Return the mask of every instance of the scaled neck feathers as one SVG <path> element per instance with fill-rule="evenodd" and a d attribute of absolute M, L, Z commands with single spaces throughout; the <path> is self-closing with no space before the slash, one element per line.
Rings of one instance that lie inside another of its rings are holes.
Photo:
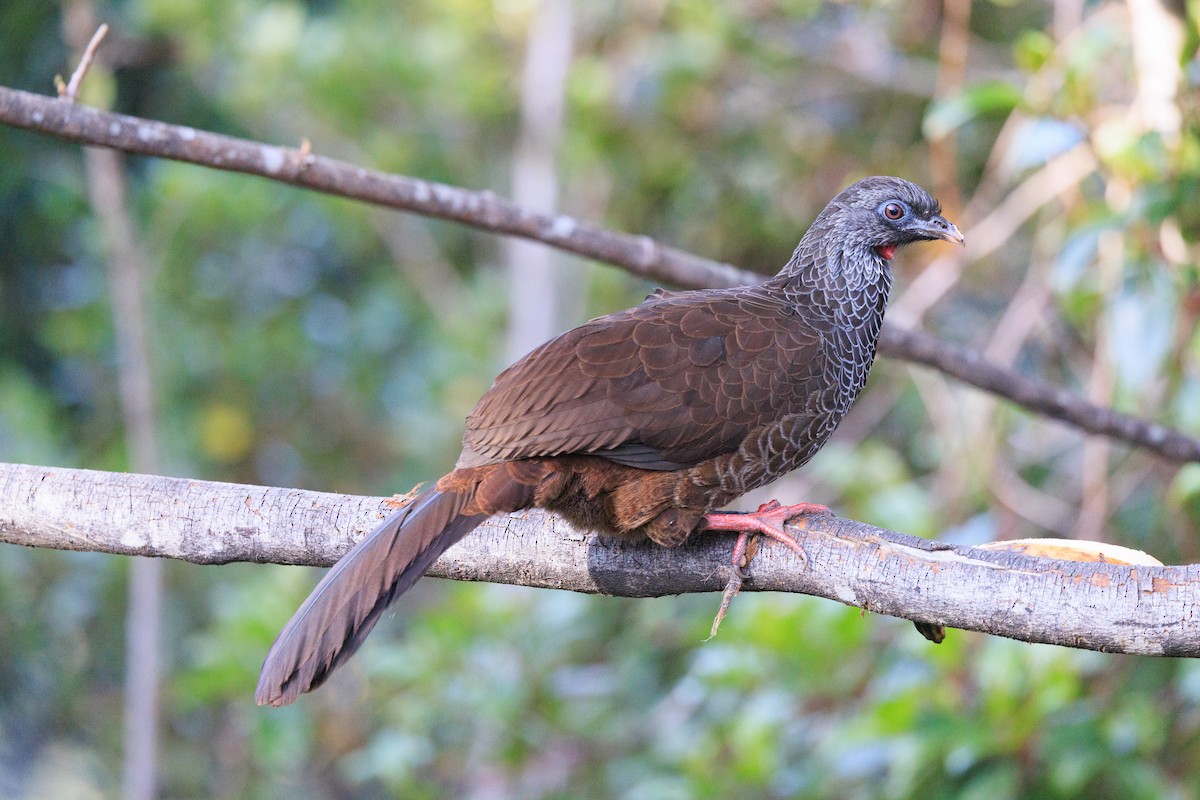
<path fill-rule="evenodd" d="M 839 293 L 846 292 L 856 293 L 874 289 L 890 290 L 893 276 L 888 261 L 849 227 L 840 224 L 841 209 L 831 203 L 814 222 L 801 240 L 791 258 L 779 272 L 779 277 L 790 276 L 804 284 Z"/>

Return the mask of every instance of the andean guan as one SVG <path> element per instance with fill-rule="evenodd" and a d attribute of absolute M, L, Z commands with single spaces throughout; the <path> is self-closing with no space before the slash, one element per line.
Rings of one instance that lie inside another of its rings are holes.
<path fill-rule="evenodd" d="M 940 204 L 919 186 L 895 177 L 870 177 L 843 190 L 818 216 L 781 272 L 761 284 L 735 288 L 655 293 L 634 308 L 594 319 L 542 345 L 500 374 L 467 419 L 463 448 L 454 469 L 385 520 L 332 568 L 279 634 L 264 663 L 256 694 L 258 704 L 285 705 L 322 684 L 362 643 L 385 609 L 413 584 L 443 552 L 491 515 L 538 506 L 557 513 L 583 528 L 624 537 L 645 537 L 672 548 L 700 529 L 740 530 L 743 549 L 747 532 L 763 533 L 803 553 L 782 523 L 814 507 L 765 505 L 755 514 L 711 514 L 716 509 L 806 463 L 827 440 L 864 386 L 874 355 L 892 280 L 890 262 L 898 246 L 927 239 L 965 243 L 957 227 L 941 216 Z"/>

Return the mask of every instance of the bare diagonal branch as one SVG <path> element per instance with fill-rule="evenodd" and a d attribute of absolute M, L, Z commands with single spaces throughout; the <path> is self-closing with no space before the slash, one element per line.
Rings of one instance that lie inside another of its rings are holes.
<path fill-rule="evenodd" d="M 307 148 L 284 148 L 165 123 L 106 112 L 0 86 L 0 123 L 84 144 L 104 146 L 136 154 L 173 159 L 224 170 L 250 174 L 317 191 L 453 221 L 487 231 L 535 240 L 579 255 L 620 266 L 634 274 L 683 287 L 717 287 L 756 283 L 762 276 L 660 244 L 650 238 L 610 231 L 563 214 L 545 214 L 526 209 L 488 191 L 478 192 L 410 177 L 380 172 L 311 153 Z M 925 332 L 901 329 L 886 324 L 880 342 L 881 353 L 935 368 L 988 392 L 1001 396 L 1038 414 L 1144 448 L 1162 458 L 1176 462 L 1200 461 L 1200 440 L 1161 425 L 1098 406 L 1047 383 L 989 363 L 978 353 L 948 344 Z"/>
<path fill-rule="evenodd" d="M 619 265 L 636 274 L 679 285 L 733 286 L 759 282 L 759 275 L 659 244 L 650 237 L 611 232 L 566 215 L 540 213 L 517 205 L 489 191 L 473 191 L 425 180 L 382 172 L 311 153 L 307 148 L 286 148 L 91 108 L 0 86 L 0 122 L 83 144 L 106 146 L 126 152 L 176 160 L 222 170 L 250 174 L 317 191 L 462 223 L 479 229 L 536 240 L 573 253 Z"/>
<path fill-rule="evenodd" d="M 1091 403 L 1081 396 L 994 364 L 976 351 L 944 342 L 925 332 L 885 326 L 880 346 L 892 355 L 939 370 L 985 391 L 1005 398 L 1035 413 L 1067 423 L 1089 433 L 1105 436 L 1142 447 L 1165 459 L 1176 462 L 1200 461 L 1200 441 L 1171 428 Z"/>

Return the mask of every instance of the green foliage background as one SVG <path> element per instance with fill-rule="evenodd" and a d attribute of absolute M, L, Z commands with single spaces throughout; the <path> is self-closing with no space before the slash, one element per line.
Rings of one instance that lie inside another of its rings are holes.
<path fill-rule="evenodd" d="M 1200 795 L 1200 665 L 1068 651 L 958 633 L 932 648 L 905 623 L 806 598 L 742 595 L 716 641 L 703 643 L 716 599 L 621 600 L 501 587 L 421 583 L 331 686 L 283 711 L 254 708 L 251 695 L 262 654 L 317 576 L 294 567 L 169 565 L 166 605 L 163 797 L 425 797 L 1182 798 Z M 966 79 L 938 89 L 946 25 L 938 3 L 576 2 L 566 128 L 559 163 L 566 212 L 764 272 L 774 272 L 829 196 L 864 174 L 900 174 L 934 187 L 967 232 L 1048 162 L 1081 145 L 1096 161 L 1085 180 L 1045 198 L 1000 248 L 971 266 L 921 321 L 948 338 L 986 348 L 1000 330 L 1023 330 L 1008 359 L 1021 369 L 1130 411 L 1200 434 L 1200 343 L 1196 335 L 1200 173 L 1194 23 L 1188 18 L 1176 131 L 1151 130 L 1130 121 L 1137 85 L 1127 8 L 1118 2 L 1088 3 L 1078 24 L 1062 30 L 1050 4 L 1020 0 L 972 5 Z M 488 235 L 193 166 L 133 158 L 128 166 L 136 223 L 152 261 L 153 355 L 169 474 L 350 492 L 392 493 L 440 475 L 453 461 L 463 417 L 500 367 L 502 244 Z M 82 100 L 136 114 L 286 145 L 308 138 L 319 152 L 391 171 L 507 194 L 531 0 L 350 1 L 128 0 L 97 9 L 115 30 Z M 1063 530 L 1143 548 L 1174 564 L 1199 558 L 1200 470 L 1172 468 L 1118 446 L 1108 448 L 921 371 L 885 361 L 837 440 L 778 496 L 827 502 L 844 515 L 964 543 Z M 0 461 L 125 469 L 102 233 L 89 207 L 78 147 L 0 127 Z M 119 788 L 125 558 L 4 548 L 0 553 L 0 796 L 111 797 Z M 0 4 L 0 84 L 43 92 L 73 65 L 55 4 Z M 562 267 L 588 288 L 581 319 L 638 302 L 649 286 L 608 267 L 564 259 Z M 927 247 L 902 257 L 901 290 L 943 251 Z M 1009 313 L 1026 285 L 1041 290 L 1035 310 Z M 1099 507 L 1103 527 L 1075 531 L 1075 518 Z M 413 250 L 390 251 L 384 234 L 398 230 Z M 414 286 L 417 274 L 435 275 L 435 293 Z M 1099 462 L 1101 482 L 1080 481 Z"/>

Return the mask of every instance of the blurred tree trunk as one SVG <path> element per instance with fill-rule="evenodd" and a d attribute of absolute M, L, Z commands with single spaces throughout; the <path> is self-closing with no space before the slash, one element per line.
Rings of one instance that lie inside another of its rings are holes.
<path fill-rule="evenodd" d="M 572 52 L 571 0 L 540 0 L 531 22 L 524 66 L 521 97 L 521 130 L 514 153 L 511 194 L 515 203 L 544 212 L 552 212 L 556 208 L 559 190 L 556 162 L 563 126 L 565 83 Z M 508 242 L 507 254 L 509 278 L 509 328 L 505 360 L 510 363 L 559 332 L 563 326 L 563 275 L 556 265 L 557 255 L 543 244 L 513 239 Z"/>
<path fill-rule="evenodd" d="M 144 277 L 150 272 L 147 258 L 140 245 L 128 207 L 123 156 L 112 149 L 84 148 L 84 162 L 90 202 L 103 230 L 107 261 L 107 274 L 116 346 L 116 363 L 120 404 L 127 446 L 128 465 L 135 471 L 161 472 L 156 429 L 154 391 L 150 363 L 147 315 L 144 299 Z M 130 562 L 126 622 L 126 681 L 125 685 L 123 793 L 126 800 L 150 800 L 156 796 L 158 780 L 158 712 L 163 561 L 151 558 L 135 558 Z M 81 0 L 68 6 L 63 25 L 65 37 L 77 53 L 82 51 L 97 24 L 92 3 Z M 112 77 L 93 75 L 94 80 Z"/>
<path fill-rule="evenodd" d="M 127 210 L 122 155 L 110 150 L 87 148 L 84 155 L 91 202 L 103 225 L 108 251 L 108 277 L 117 347 L 117 365 L 121 410 L 126 433 L 129 466 L 135 471 L 160 472 L 144 295 L 143 279 L 149 268 L 137 241 Z M 130 800 L 146 800 L 156 795 L 157 775 L 160 624 L 162 597 L 162 560 L 137 557 L 130 562 L 126 638 L 124 796 Z"/>
<path fill-rule="evenodd" d="M 1132 120 L 1144 130 L 1155 131 L 1171 138 L 1177 137 L 1182 124 L 1182 113 L 1177 102 L 1178 89 L 1182 79 L 1181 57 L 1186 37 L 1185 23 L 1179 8 L 1174 3 L 1157 0 L 1128 0 L 1134 56 L 1137 93 L 1130 110 Z"/>

